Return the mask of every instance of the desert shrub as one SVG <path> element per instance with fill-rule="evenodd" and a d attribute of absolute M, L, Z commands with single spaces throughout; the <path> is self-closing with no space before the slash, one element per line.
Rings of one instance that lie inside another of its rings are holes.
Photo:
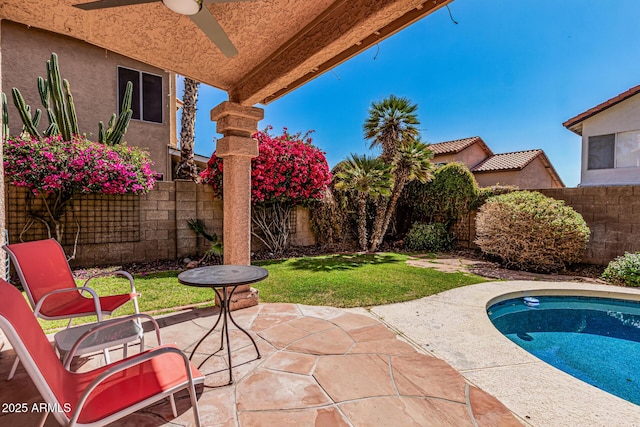
<path fill-rule="evenodd" d="M 632 286 L 636 287 L 640 286 L 640 252 L 632 253 L 627 252 L 622 256 L 618 257 L 609 263 L 602 275 L 602 279 L 612 284 L 621 285 Z"/>
<path fill-rule="evenodd" d="M 489 198 L 479 210 L 476 219 L 476 243 L 484 253 L 497 256 L 506 267 L 535 271 L 557 271 L 569 264 L 579 261 L 589 239 L 590 231 L 581 215 L 561 201 L 547 197 L 537 192 L 518 191 Z"/>
<path fill-rule="evenodd" d="M 515 186 L 505 185 L 494 185 L 489 187 L 481 187 L 477 193 L 475 200 L 471 203 L 471 209 L 477 209 L 486 202 L 486 200 L 492 197 L 517 191 L 519 191 L 519 187 Z"/>
<path fill-rule="evenodd" d="M 445 226 L 440 223 L 427 224 L 423 223 L 415 223 L 407 234 L 404 241 L 405 247 L 410 250 L 419 251 L 423 250 L 435 252 L 439 252 L 447 250 L 451 248 L 452 241 Z"/>

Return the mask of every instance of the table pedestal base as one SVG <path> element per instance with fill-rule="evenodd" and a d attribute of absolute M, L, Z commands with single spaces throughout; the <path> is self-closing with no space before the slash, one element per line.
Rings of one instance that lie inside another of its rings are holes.
<path fill-rule="evenodd" d="M 198 367 L 199 368 L 212 357 L 220 351 L 224 349 L 225 339 L 227 349 L 229 373 L 229 380 L 228 385 L 233 383 L 231 346 L 229 340 L 229 330 L 228 319 L 250 339 L 257 353 L 257 359 L 261 359 L 261 355 L 255 341 L 250 334 L 236 323 L 231 314 L 230 303 L 233 299 L 237 286 L 234 286 L 228 295 L 226 286 L 222 288 L 222 296 L 217 288 L 213 287 L 216 297 L 216 302 L 220 307 L 220 312 L 218 318 L 211 329 L 201 338 L 194 348 L 189 358 L 191 360 L 202 342 L 214 331 L 221 319 L 222 320 L 221 345 L 219 349 L 204 360 Z"/>

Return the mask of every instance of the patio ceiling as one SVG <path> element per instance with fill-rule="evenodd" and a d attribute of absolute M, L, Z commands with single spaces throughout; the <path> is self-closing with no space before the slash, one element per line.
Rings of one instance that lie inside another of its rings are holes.
<path fill-rule="evenodd" d="M 88 11 L 71 6 L 88 0 L 3 0 L 0 4 L 0 18 L 73 37 L 166 70 L 172 71 L 226 91 L 231 101 L 247 105 L 269 103 L 448 3 L 454 0 L 259 0 L 205 5 L 220 24 L 239 53 L 229 59 L 185 16 L 176 14 L 159 2 Z"/>

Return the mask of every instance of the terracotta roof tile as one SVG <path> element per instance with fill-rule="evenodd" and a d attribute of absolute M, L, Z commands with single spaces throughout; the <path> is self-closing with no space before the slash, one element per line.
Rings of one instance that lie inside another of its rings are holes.
<path fill-rule="evenodd" d="M 581 122 L 633 96 L 640 93 L 640 84 L 594 107 L 570 119 L 563 123 L 564 127 L 580 135 L 582 134 L 582 129 Z"/>
<path fill-rule="evenodd" d="M 484 141 L 478 135 L 473 137 L 465 138 L 456 140 L 448 141 L 432 144 L 430 146 L 434 153 L 434 155 L 455 154 L 460 152 L 467 148 L 476 143 L 480 143 L 482 147 L 486 151 L 490 154 L 493 154 Z"/>
<path fill-rule="evenodd" d="M 487 172 L 513 170 L 521 170 L 537 157 L 541 154 L 543 154 L 543 150 L 538 149 L 532 150 L 493 155 L 480 163 L 471 169 L 472 172 Z"/>

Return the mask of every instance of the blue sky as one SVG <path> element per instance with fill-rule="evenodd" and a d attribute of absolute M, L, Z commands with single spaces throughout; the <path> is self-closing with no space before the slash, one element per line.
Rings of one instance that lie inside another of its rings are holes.
<path fill-rule="evenodd" d="M 445 7 L 282 98 L 264 106 L 265 118 L 259 125 L 260 130 L 270 123 L 279 132 L 284 125 L 294 132 L 313 130 L 314 144 L 324 150 L 331 168 L 351 153 L 368 153 L 368 144 L 363 138 L 362 126 L 371 103 L 392 94 L 407 97 L 417 104 L 422 138 L 426 142 L 433 143 L 479 135 L 497 153 L 540 148 L 544 150 L 567 186 L 574 187 L 580 182 L 580 137 L 562 127 L 564 121 L 640 83 L 640 39 L 637 34 L 640 0 L 456 0 L 449 6 L 456 25 Z M 196 123 L 196 153 L 209 156 L 214 149 L 215 124 L 209 120 L 209 110 L 227 98 L 225 93 L 201 84 Z"/>

